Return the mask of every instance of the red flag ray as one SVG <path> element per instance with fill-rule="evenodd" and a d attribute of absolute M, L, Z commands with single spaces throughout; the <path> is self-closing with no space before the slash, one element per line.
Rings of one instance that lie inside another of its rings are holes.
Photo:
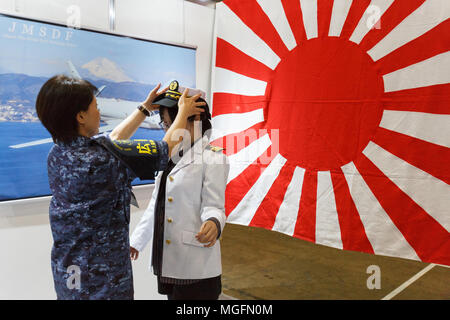
<path fill-rule="evenodd" d="M 379 28 L 374 28 L 370 30 L 360 43 L 361 49 L 366 51 L 370 49 L 382 39 L 399 24 L 402 20 L 408 16 L 413 12 L 425 2 L 425 0 L 409 0 L 407 1 L 394 1 L 392 4 L 382 16 L 380 20 Z"/>
<path fill-rule="evenodd" d="M 349 39 L 353 33 L 355 29 L 367 8 L 370 4 L 371 0 L 361 0 L 359 1 L 353 1 L 347 16 L 346 20 L 342 29 L 340 37 L 342 38 Z"/>
<path fill-rule="evenodd" d="M 418 139 L 380 127 L 377 131 L 373 141 L 388 151 L 412 165 L 449 184 L 450 184 L 450 149 Z"/>
<path fill-rule="evenodd" d="M 419 37 L 411 41 L 377 61 L 375 65 L 380 69 L 381 74 L 387 74 L 427 59 L 450 50 L 450 41 L 441 41 L 443 34 L 447 33 L 450 27 L 450 20 L 447 20 Z"/>
<path fill-rule="evenodd" d="M 279 57 L 283 57 L 289 52 L 278 33 L 273 26 L 271 21 L 259 5 L 255 5 L 254 1 L 228 1 L 227 4 L 230 9 L 249 27 L 254 31 L 256 35 L 264 41 Z"/>
<path fill-rule="evenodd" d="M 252 220 L 249 225 L 259 227 L 263 227 L 267 229 L 272 229 L 274 224 L 277 213 L 283 200 L 288 186 L 292 178 L 295 169 L 295 165 L 289 164 L 289 162 L 284 165 L 279 174 L 277 178 L 269 190 L 266 196 L 258 208 Z"/>
<path fill-rule="evenodd" d="M 298 216 L 293 236 L 302 239 L 310 241 L 315 242 L 316 215 L 317 199 L 317 171 L 313 171 L 307 170 L 305 173 L 303 183 L 298 214 Z"/>
<path fill-rule="evenodd" d="M 446 264 L 450 264 L 450 260 L 448 254 L 450 251 L 450 237 L 448 232 L 434 219 L 397 186 L 365 156 L 361 154 L 355 165 L 376 198 L 396 226 L 408 242 L 414 249 L 421 260 L 425 262 L 430 262 Z"/>
<path fill-rule="evenodd" d="M 213 94 L 213 101 L 214 105 L 212 115 L 214 117 L 218 115 L 233 113 L 243 113 L 253 111 L 257 109 L 264 108 L 267 103 L 267 98 L 264 96 L 248 96 L 226 93 L 217 92 Z"/>
<path fill-rule="evenodd" d="M 266 82 L 270 80 L 273 72 L 269 67 L 244 53 L 226 41 L 218 37 L 217 42 L 217 52 L 221 52 L 216 58 L 216 66 L 224 68 L 244 75 L 256 79 L 266 81 Z"/>
<path fill-rule="evenodd" d="M 225 214 L 228 216 L 234 209 L 248 192 L 258 179 L 262 173 L 268 166 L 275 156 L 272 152 L 272 148 L 270 145 L 267 150 L 235 178 L 228 183 L 225 194 Z"/>
<path fill-rule="evenodd" d="M 317 7 L 318 29 L 318 36 L 321 37 L 326 37 L 328 36 L 331 18 L 333 6 L 333 0 L 320 0 L 322 1 L 318 1 Z"/>
<path fill-rule="evenodd" d="M 297 44 L 300 44 L 301 42 L 306 40 L 306 33 L 304 29 L 302 14 L 300 6 L 300 0 L 281 0 L 287 18 L 292 31 L 296 40 Z"/>
<path fill-rule="evenodd" d="M 438 114 L 450 114 L 450 84 L 443 84 L 441 85 L 437 85 L 426 87 L 417 88 L 385 93 L 384 94 L 382 100 L 382 105 L 384 110 L 392 110 L 405 111 L 422 112 Z"/>
<path fill-rule="evenodd" d="M 335 195 L 336 207 L 338 214 L 342 242 L 344 250 L 349 250 L 360 251 L 368 253 L 375 253 L 367 236 L 362 222 L 350 193 L 348 185 L 344 177 L 341 168 L 335 171 L 331 171 L 331 176 Z"/>

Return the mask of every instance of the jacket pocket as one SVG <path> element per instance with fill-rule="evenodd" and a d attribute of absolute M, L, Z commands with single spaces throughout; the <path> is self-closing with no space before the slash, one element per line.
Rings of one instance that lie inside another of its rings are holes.
<path fill-rule="evenodd" d="M 195 237 L 195 233 L 188 231 L 182 231 L 182 242 L 187 245 L 198 246 L 196 247 L 201 247 L 203 248 L 206 243 L 204 244 L 199 242 Z"/>

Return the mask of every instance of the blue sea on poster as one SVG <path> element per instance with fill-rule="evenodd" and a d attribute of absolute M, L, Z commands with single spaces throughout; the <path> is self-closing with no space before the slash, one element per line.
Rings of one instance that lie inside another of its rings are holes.
<path fill-rule="evenodd" d="M 54 143 L 49 143 L 23 148 L 15 149 L 9 148 L 9 145 L 16 144 L 35 139 L 50 138 L 49 134 L 40 122 L 0 122 L 0 158 L 0 200 L 5 200 L 43 196 L 50 195 L 47 173 L 47 155 Z M 148 139 L 161 140 L 165 133 L 161 130 L 151 130 L 139 128 L 133 138 L 140 139 L 144 138 Z M 137 185 L 149 183 L 153 183 L 153 180 L 142 181 L 135 179 L 131 185 Z"/>

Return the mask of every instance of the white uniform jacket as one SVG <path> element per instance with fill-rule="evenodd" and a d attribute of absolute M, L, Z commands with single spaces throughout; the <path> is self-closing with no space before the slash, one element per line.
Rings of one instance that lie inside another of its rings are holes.
<path fill-rule="evenodd" d="M 227 157 L 220 151 L 214 152 L 208 144 L 208 138 L 205 136 L 200 139 L 184 154 L 168 176 L 166 186 L 164 237 L 162 265 L 162 276 L 179 279 L 203 279 L 217 276 L 222 273 L 220 244 L 219 239 L 211 248 L 205 248 L 203 244 L 197 241 L 195 237 L 204 221 L 212 217 L 219 220 L 222 232 L 226 221 L 224 206 L 225 191 L 229 169 Z M 151 268 L 152 246 L 156 201 L 162 174 L 162 170 L 155 179 L 155 187 L 148 207 L 132 235 L 129 244 L 140 252 L 150 243 L 150 270 Z"/>

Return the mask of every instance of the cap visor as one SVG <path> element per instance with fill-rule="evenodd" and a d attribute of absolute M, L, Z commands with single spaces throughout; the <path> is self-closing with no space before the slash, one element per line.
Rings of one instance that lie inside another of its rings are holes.
<path fill-rule="evenodd" d="M 152 104 L 154 105 L 158 105 L 171 108 L 177 106 L 178 102 L 179 101 L 168 98 L 163 98 L 161 99 L 155 99 Z"/>

